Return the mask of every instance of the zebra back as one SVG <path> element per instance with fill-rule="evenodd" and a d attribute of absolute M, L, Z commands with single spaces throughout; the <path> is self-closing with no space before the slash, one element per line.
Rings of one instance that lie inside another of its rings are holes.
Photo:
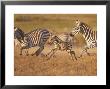
<path fill-rule="evenodd" d="M 80 22 L 79 26 L 80 30 L 80 33 L 82 33 L 86 41 L 87 40 L 97 40 L 97 31 L 93 31 L 90 26 L 89 26 L 85 23 L 84 22 Z"/>
<path fill-rule="evenodd" d="M 27 42 L 30 47 L 39 46 L 43 46 L 49 38 L 50 36 L 50 34 L 48 30 L 44 29 L 37 29 L 33 31 L 26 34 L 25 35 L 25 42 Z"/>
<path fill-rule="evenodd" d="M 50 36 L 50 32 L 46 29 L 36 29 L 32 31 L 31 31 L 28 33 L 24 34 L 24 33 L 21 29 L 17 29 L 14 33 L 15 37 L 17 37 L 18 40 L 25 45 L 29 47 L 41 46 L 39 47 L 43 46 L 44 46 L 44 45 L 49 38 Z M 22 38 L 22 39 L 21 40 L 21 38 Z"/>

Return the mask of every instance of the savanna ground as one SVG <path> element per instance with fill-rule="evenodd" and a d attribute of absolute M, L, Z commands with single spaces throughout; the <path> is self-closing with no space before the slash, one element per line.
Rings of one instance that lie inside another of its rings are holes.
<path fill-rule="evenodd" d="M 49 60 L 46 59 L 48 58 L 42 55 L 36 56 L 30 56 L 32 55 L 26 56 L 25 54 L 23 55 L 19 55 L 20 49 L 17 45 L 14 50 L 14 75 L 17 76 L 96 76 L 97 74 L 97 50 L 96 48 L 88 50 L 91 54 L 92 52 L 91 56 L 84 54 L 82 58 L 78 58 L 78 60 L 75 60 L 73 61 L 70 56 L 66 51 L 57 51 L 54 57 L 53 57 Z M 78 19 L 86 23 L 94 30 L 96 30 L 97 23 L 97 18 L 96 14 L 52 14 L 47 15 L 42 14 L 42 15 L 37 14 L 33 15 L 19 14 L 15 14 L 14 19 L 15 23 L 14 21 L 15 26 L 20 28 L 26 33 L 31 31 L 37 28 L 45 28 L 52 32 L 56 34 L 60 34 L 64 32 L 70 32 L 75 25 L 75 20 Z M 84 39 L 81 34 L 80 34 L 75 37 L 74 46 L 74 50 L 76 53 L 77 58 L 80 55 L 82 47 L 86 44 L 85 43 Z M 46 43 L 45 48 L 42 53 L 45 54 L 46 54 L 50 51 L 53 46 L 47 45 Z M 35 48 L 30 48 L 29 51 L 30 54 L 34 52 L 35 50 Z"/>

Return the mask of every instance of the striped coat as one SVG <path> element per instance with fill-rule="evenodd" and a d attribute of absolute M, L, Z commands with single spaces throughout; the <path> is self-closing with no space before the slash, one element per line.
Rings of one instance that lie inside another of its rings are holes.
<path fill-rule="evenodd" d="M 76 34 L 81 33 L 85 40 L 87 45 L 85 46 L 80 56 L 80 58 L 85 51 L 89 56 L 89 52 L 88 54 L 87 49 L 93 48 L 97 47 L 97 31 L 93 31 L 90 26 L 85 23 L 78 20 L 76 20 L 76 28 L 75 26 L 70 34 L 71 36 L 75 36 Z"/>
<path fill-rule="evenodd" d="M 29 49 L 29 48 L 38 46 L 40 48 L 33 54 L 32 55 L 36 54 L 37 57 L 40 53 L 41 53 L 44 48 L 44 46 L 46 42 L 49 38 L 50 36 L 50 32 L 46 29 L 36 29 L 28 33 L 24 34 L 25 33 L 21 30 L 18 29 L 20 28 L 15 28 L 14 36 L 16 36 L 13 38 L 17 39 L 18 39 L 18 40 L 21 44 L 22 45 L 20 54 L 22 55 L 22 50 L 25 49 Z"/>
<path fill-rule="evenodd" d="M 50 43 L 51 42 L 51 44 L 53 44 L 54 45 L 54 47 L 52 47 L 52 50 L 47 54 L 47 56 L 50 55 L 48 59 L 50 59 L 56 53 L 56 51 L 61 50 L 61 51 L 67 51 L 70 54 L 73 61 L 73 54 L 76 60 L 78 59 L 76 58 L 75 52 L 73 51 L 73 38 L 69 36 L 69 34 L 65 34 L 64 32 L 63 34 L 55 35 L 51 37 Z M 50 55 L 51 54 L 51 55 Z"/>

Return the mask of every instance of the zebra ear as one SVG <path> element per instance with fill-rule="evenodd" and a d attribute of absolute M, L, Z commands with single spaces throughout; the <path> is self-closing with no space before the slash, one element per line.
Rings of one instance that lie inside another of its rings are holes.
<path fill-rule="evenodd" d="M 76 24 L 80 23 L 80 20 L 77 19 L 75 22 L 76 22 Z"/>
<path fill-rule="evenodd" d="M 76 25 L 80 25 L 81 20 L 80 22 L 79 18 L 77 21 L 76 19 Z"/>

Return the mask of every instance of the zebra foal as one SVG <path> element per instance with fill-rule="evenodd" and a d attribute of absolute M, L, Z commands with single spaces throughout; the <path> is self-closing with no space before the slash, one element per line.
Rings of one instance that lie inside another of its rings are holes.
<path fill-rule="evenodd" d="M 36 29 L 30 32 L 25 34 L 20 28 L 14 27 L 14 39 L 17 39 L 21 44 L 20 55 L 22 55 L 22 50 L 24 49 L 28 49 L 32 47 L 39 47 L 39 48 L 36 52 L 32 54 L 32 56 L 36 54 L 37 57 L 42 51 L 43 51 L 44 47 L 45 44 L 48 39 L 49 39 L 50 35 L 49 31 L 46 29 Z M 27 54 L 28 56 L 28 52 L 27 50 Z"/>
<path fill-rule="evenodd" d="M 46 56 L 50 55 L 48 59 L 50 59 L 59 49 L 60 51 L 67 51 L 70 55 L 73 61 L 75 60 L 73 59 L 73 54 L 76 60 L 77 60 L 77 57 L 76 58 L 75 51 L 72 50 L 73 47 L 73 43 L 72 42 L 73 42 L 73 39 L 68 34 L 64 34 L 63 35 L 62 34 L 57 36 L 55 35 L 51 37 L 50 42 L 51 44 L 54 44 L 54 46 L 53 49 Z M 50 55 L 51 54 L 51 55 Z"/>

